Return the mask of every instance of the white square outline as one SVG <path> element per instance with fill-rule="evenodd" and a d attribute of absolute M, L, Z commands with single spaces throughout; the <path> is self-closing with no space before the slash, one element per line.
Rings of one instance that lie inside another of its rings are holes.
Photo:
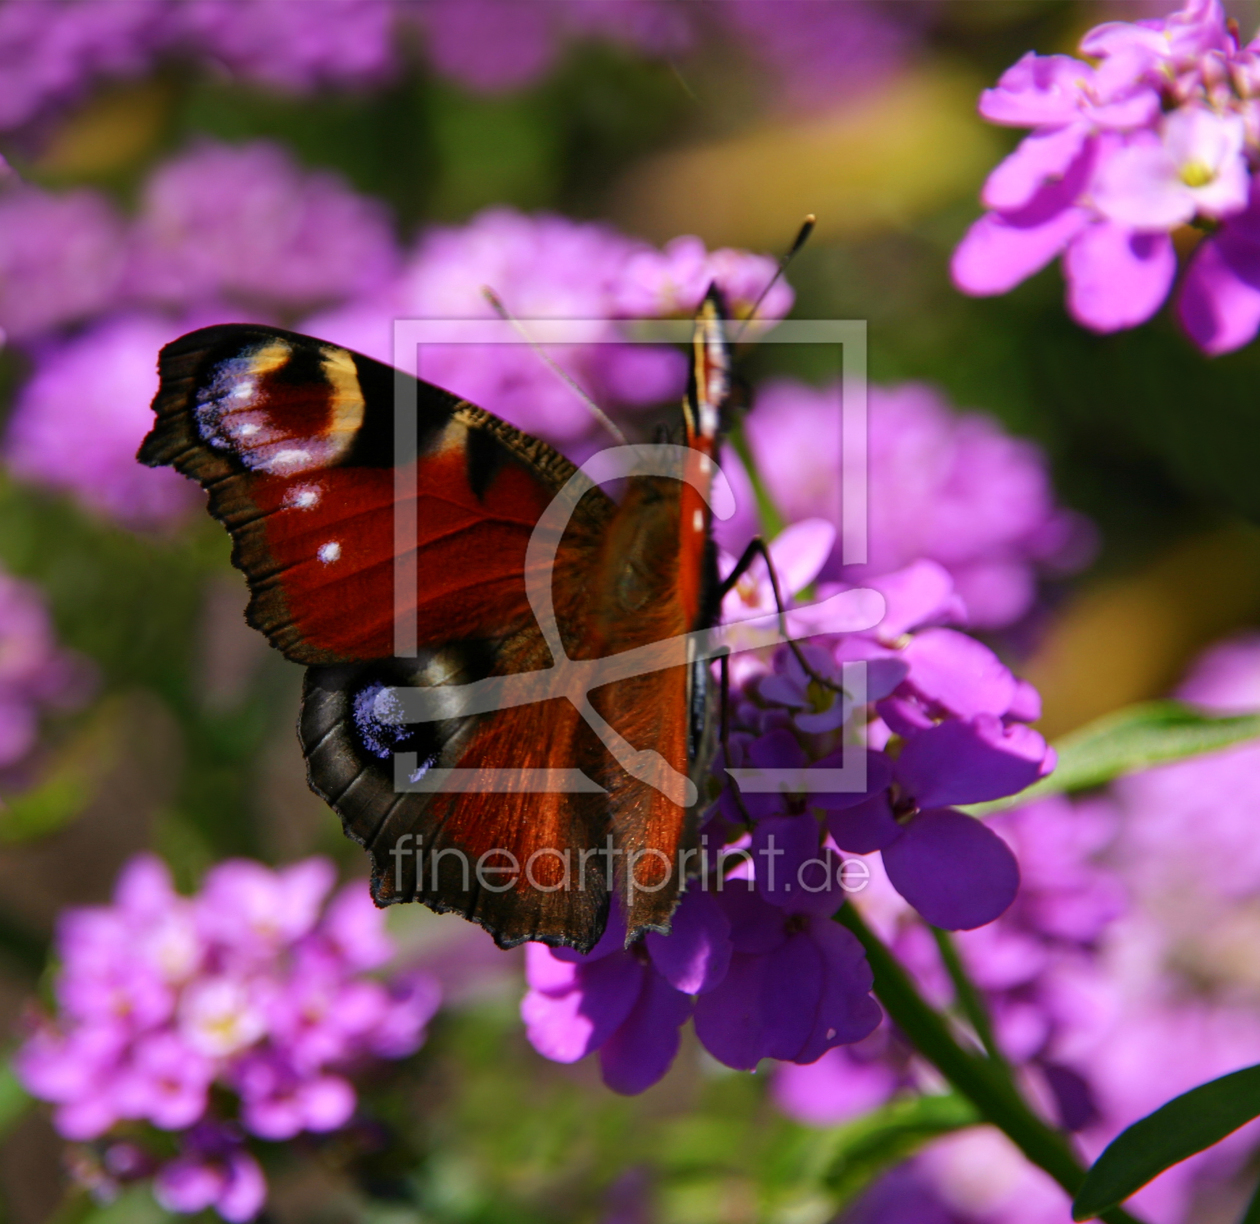
<path fill-rule="evenodd" d="M 394 655 L 400 658 L 416 658 L 418 647 L 416 612 L 410 607 L 418 576 L 414 548 L 417 526 L 414 514 L 416 486 L 414 463 L 399 461 L 399 457 L 418 454 L 418 398 L 412 378 L 419 378 L 419 348 L 425 344 L 526 344 L 515 324 L 501 319 L 405 319 L 395 319 L 393 328 L 395 476 L 394 525 Z M 758 344 L 837 344 L 841 347 L 840 460 L 840 503 L 837 510 L 842 565 L 865 564 L 868 554 L 867 322 L 863 320 L 783 320 L 755 337 Z M 519 321 L 537 344 L 690 344 L 695 324 L 689 319 L 616 319 L 628 334 L 591 340 L 592 325 L 607 327 L 609 320 L 528 319 Z"/>
<path fill-rule="evenodd" d="M 407 613 L 418 578 L 415 553 L 417 484 L 414 462 L 398 462 L 398 455 L 418 455 L 418 400 L 414 378 L 419 378 L 419 352 L 421 344 L 528 344 L 520 332 L 525 326 L 534 344 L 691 344 L 694 327 L 692 320 L 618 319 L 630 334 L 591 340 L 592 324 L 605 328 L 609 320 L 394 319 L 394 469 L 395 473 L 394 530 L 394 626 L 396 658 L 415 658 L 419 652 L 415 609 Z M 840 501 L 837 510 L 842 565 L 864 564 L 868 553 L 867 321 L 863 320 L 789 320 L 765 329 L 758 343 L 840 344 L 841 352 Z M 726 770 L 747 793 L 863 791 L 866 783 L 866 753 L 859 751 L 845 756 L 841 770 Z M 411 776 L 417 768 L 414 753 L 397 753 L 394 762 L 395 791 L 466 789 L 456 777 L 417 783 Z M 564 774 L 546 785 L 562 791 L 601 790 L 578 771 L 507 771 L 490 772 Z M 865 696 L 866 663 L 859 661 L 841 665 L 846 692 Z M 526 786 L 513 782 L 492 784 L 492 790 L 536 789 L 539 779 Z M 407 355 L 415 357 L 415 375 L 407 372 Z M 441 770 L 436 773 L 463 774 L 461 770 Z"/>

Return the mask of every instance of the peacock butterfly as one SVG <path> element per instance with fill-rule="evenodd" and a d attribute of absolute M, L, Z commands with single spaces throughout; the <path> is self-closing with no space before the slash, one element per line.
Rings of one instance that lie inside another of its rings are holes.
<path fill-rule="evenodd" d="M 446 693 L 548 673 L 560 653 L 577 663 L 609 661 L 705 629 L 717 620 L 720 591 L 710 527 L 716 453 L 730 381 L 721 298 L 712 288 L 697 312 L 681 438 L 682 470 L 629 475 L 617 502 L 550 446 L 454 395 L 334 344 L 252 323 L 214 326 L 189 333 L 161 350 L 155 424 L 137 456 L 145 465 L 170 465 L 207 489 L 210 513 L 228 529 L 251 593 L 246 619 L 291 660 L 307 666 L 298 731 L 310 785 L 372 856 L 372 894 L 379 906 L 413 900 L 475 920 L 504 948 L 532 940 L 588 951 L 601 937 L 613 902 L 624 907 L 628 937 L 668 927 L 695 842 L 700 784 L 713 750 L 706 659 L 667 653 L 628 676 L 613 668 L 577 700 L 543 683 L 499 708 L 442 707 Z M 545 555 L 549 630 L 537 617 L 539 526 L 562 498 L 570 497 Z M 395 447 L 395 403 L 415 403 L 415 450 L 401 457 Z M 413 627 L 415 652 L 397 652 L 395 626 L 400 615 Z"/>

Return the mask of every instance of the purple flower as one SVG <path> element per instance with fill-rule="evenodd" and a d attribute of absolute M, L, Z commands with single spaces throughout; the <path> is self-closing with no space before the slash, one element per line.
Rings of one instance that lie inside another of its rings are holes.
<path fill-rule="evenodd" d="M 266 1198 L 266 1182 L 258 1163 L 241 1144 L 239 1137 L 225 1127 L 205 1123 L 193 1131 L 189 1143 L 189 1151 L 162 1167 L 154 1179 L 154 1196 L 164 1209 L 189 1215 L 212 1207 L 223 1219 L 235 1224 L 253 1219 L 263 1208 Z"/>
<path fill-rule="evenodd" d="M 425 34 L 428 57 L 437 71 L 476 91 L 492 93 L 518 89 L 534 83 L 553 67 L 566 40 L 576 37 L 607 37 L 659 56 L 685 50 L 691 39 L 691 15 L 659 0 L 544 0 L 522 5 L 509 0 L 433 0 L 411 10 Z"/>
<path fill-rule="evenodd" d="M 972 979 L 985 993 L 1000 1047 L 1047 1112 L 1076 1135 L 1091 1158 L 1119 1131 L 1182 1090 L 1260 1059 L 1252 954 L 1260 871 L 1251 816 L 1256 800 L 1256 748 L 1244 746 L 1122 778 L 1107 795 L 1074 801 L 1057 797 L 998 816 L 989 822 L 1018 858 L 1024 880 L 1014 903 L 995 923 L 957 936 L 958 949 Z M 1065 1197 L 1004 1143 L 977 1130 L 934 1145 L 905 1172 L 960 1224 L 1055 1224 L 1065 1218 Z M 792 1116 L 817 1124 L 830 1125 L 858 1100 L 914 1084 L 912 1053 L 894 1034 L 886 1034 L 882 1046 L 845 1049 L 812 1066 L 777 1071 L 776 1099 Z M 1235 1175 L 1248 1159 L 1256 1138 L 1250 1130 L 1170 1170 L 1138 1194 L 1134 1207 L 1145 1218 L 1176 1224 L 1198 1218 L 1205 1189 Z M 931 999 L 945 1004 L 951 991 L 932 942 L 874 863 L 870 886 L 850 899 L 882 933 Z M 1218 645 L 1197 664 L 1178 695 L 1221 713 L 1260 709 L 1260 639 L 1250 635 Z M 1186 872 L 1187 846 L 1211 870 Z"/>
<path fill-rule="evenodd" d="M 88 0 L 14 0 L 0 8 L 0 63 L 9 86 L 0 107 L 0 128 L 10 129 L 31 123 L 85 96 L 100 78 L 131 78 L 147 73 L 162 56 L 198 61 L 274 88 L 305 93 L 325 85 L 360 86 L 386 80 L 396 67 L 392 39 L 396 6 L 388 0 L 192 0 L 175 5 L 149 0 L 113 0 L 105 5 Z"/>
<path fill-rule="evenodd" d="M 622 317 L 692 314 L 711 278 L 739 302 L 768 283 L 774 263 L 761 257 L 729 250 L 707 254 L 697 239 L 678 240 L 662 254 L 601 224 L 575 222 L 553 215 L 527 216 L 508 208 L 491 208 L 461 227 L 437 227 L 425 233 L 392 286 L 305 321 L 304 329 L 392 364 L 394 319 L 487 320 L 499 317 L 482 292 L 488 286 L 518 320 L 561 319 L 577 321 L 571 340 L 555 347 L 553 359 L 600 404 L 633 411 L 676 399 L 686 384 L 686 361 L 677 349 L 624 343 Z M 468 343 L 425 343 L 419 351 L 419 375 L 571 451 L 603 439 L 588 410 L 525 343 Z M 780 285 L 771 305 L 787 309 L 792 291 Z"/>
<path fill-rule="evenodd" d="M 391 276 L 398 261 L 389 218 L 381 203 L 355 193 L 339 176 L 327 171 L 305 171 L 279 146 L 262 140 L 238 147 L 206 141 L 159 167 L 146 184 L 132 238 L 133 252 L 126 290 L 134 298 L 186 308 L 221 298 L 235 299 L 246 306 L 305 308 L 376 289 Z M 257 0 L 246 9 L 281 12 L 286 6 Z M 213 4 L 237 24 L 242 6 Z M 342 7 L 340 0 L 319 5 L 319 14 Z"/>
<path fill-rule="evenodd" d="M 163 7 L 146 0 L 122 0 L 104 5 L 88 0 L 44 4 L 43 0 L 18 0 L 0 7 L 0 56 L 6 87 L 0 106 L 0 128 L 11 129 L 29 121 L 50 106 L 76 100 L 87 92 L 96 76 L 137 76 L 148 68 L 165 19 Z"/>
<path fill-rule="evenodd" d="M 679 1048 L 679 1029 L 692 1012 L 691 998 L 668 979 L 699 989 L 723 971 L 724 933 L 710 911 L 710 899 L 697 895 L 678 910 L 673 923 L 687 947 L 685 954 L 664 953 L 668 976 L 653 966 L 653 945 L 639 944 L 626 951 L 624 928 L 612 919 L 598 945 L 587 955 L 532 944 L 527 947 L 526 974 L 530 989 L 520 1006 L 529 1041 L 542 1054 L 556 1062 L 573 1062 L 598 1049 L 604 1082 L 619 1093 L 639 1093 L 659 1080 L 670 1066 Z"/>
<path fill-rule="evenodd" d="M 833 1048 L 812 1064 L 785 1063 L 776 1070 L 773 1082 L 773 1094 L 776 1105 L 787 1115 L 808 1125 L 833 1126 L 863 1114 L 885 1103 L 899 1085 L 898 1072 L 884 1056 L 887 1043 L 887 1029 L 880 1029 L 862 1042 Z"/>
<path fill-rule="evenodd" d="M 41 347 L 34 375 L 20 390 L 4 441 L 3 455 L 11 472 L 19 478 L 73 494 L 87 509 L 134 528 L 155 528 L 177 522 L 196 503 L 185 482 L 170 470 L 145 468 L 135 461 L 136 449 L 153 422 L 149 404 L 157 388 L 155 355 L 161 346 L 187 329 L 185 325 L 147 316 L 129 315 L 102 322 L 74 339 Z"/>
<path fill-rule="evenodd" d="M 333 867 L 327 860 L 316 858 L 294 864 L 275 872 L 252 860 L 234 859 L 219 863 L 208 873 L 196 902 L 196 919 L 203 936 L 242 961 L 267 960 L 311 931 L 334 881 Z"/>
<path fill-rule="evenodd" d="M 178 11 L 173 40 L 174 48 L 198 54 L 246 79 L 291 92 L 311 92 L 322 86 L 360 86 L 379 83 L 392 76 L 397 64 L 392 43 L 395 7 L 391 0 L 184 0 Z"/>
<path fill-rule="evenodd" d="M 915 383 L 893 388 L 871 388 L 869 395 L 869 564 L 841 569 L 834 556 L 821 575 L 861 586 L 923 558 L 945 566 L 965 607 L 967 622 L 981 629 L 1010 625 L 1029 611 L 1035 598 L 1037 579 L 1081 567 L 1092 551 L 1092 534 L 1087 522 L 1056 505 L 1043 455 L 1032 444 L 1009 437 L 987 416 L 955 413 L 934 390 Z M 838 525 L 840 471 L 840 388 L 815 389 L 781 380 L 762 389 L 744 425 L 761 476 L 778 509 L 792 523 L 819 517 Z M 736 553 L 757 528 L 747 513 L 741 521 L 719 532 L 724 547 Z M 728 451 L 722 466 L 743 473 Z"/>
<path fill-rule="evenodd" d="M 776 266 L 772 259 L 729 248 L 708 252 L 700 238 L 686 236 L 673 239 L 660 251 L 640 250 L 629 258 L 620 277 L 616 298 L 617 312 L 627 317 L 692 317 L 710 283 L 717 282 L 723 290 L 733 317 L 745 317 L 773 277 Z M 759 320 L 777 320 L 788 314 L 795 296 L 788 283 L 779 279 L 758 309 Z"/>
<path fill-rule="evenodd" d="M 40 712 L 74 708 L 86 699 L 94 685 L 94 676 L 87 661 L 60 648 L 41 593 L 32 585 L 0 571 L 0 771 L 26 758 L 36 744 Z"/>
<path fill-rule="evenodd" d="M 140 1038 L 133 1045 L 128 1063 L 122 1072 L 116 1089 L 119 1111 L 125 1118 L 146 1118 L 162 1129 L 182 1130 L 196 1123 L 206 1111 L 208 1090 L 216 1070 L 211 1059 L 198 1052 L 173 1032 L 160 1031 Z"/>
<path fill-rule="evenodd" d="M 416 972 L 385 983 L 362 975 L 393 955 L 382 920 L 359 884 L 326 902 L 334 873 L 326 860 L 314 859 L 274 871 L 246 860 L 227 860 L 211 870 L 198 897 L 180 897 L 160 861 L 143 855 L 125 868 L 110 906 L 68 910 L 61 918 L 56 939 L 62 966 L 53 986 L 59 1013 L 36 1023 L 14 1064 L 30 1093 L 55 1104 L 54 1123 L 62 1134 L 77 1141 L 106 1137 L 118 1122 L 142 1119 L 161 1129 L 182 1132 L 179 1155 L 159 1170 L 153 1187 L 160 1201 L 172 1210 L 194 1211 L 213 1206 L 227 1221 L 253 1218 L 266 1196 L 261 1172 L 236 1132 L 224 1128 L 218 1112 L 225 1092 L 236 1094 L 242 1127 L 254 1137 L 275 1141 L 344 1127 L 357 1106 L 350 1073 L 377 1058 L 400 1058 L 416 1050 L 439 1000 L 435 981 Z"/>
<path fill-rule="evenodd" d="M 1082 324 L 1101 333 L 1141 324 L 1160 307 L 1173 284 L 1177 262 L 1169 232 L 1190 222 L 1213 231 L 1196 253 L 1178 296 L 1177 312 L 1188 333 L 1207 353 L 1222 353 L 1248 342 L 1260 326 L 1260 296 L 1254 271 L 1255 223 L 1250 207 L 1252 169 L 1260 155 L 1259 40 L 1241 48 L 1218 0 L 1194 0 L 1162 21 L 1108 22 L 1085 35 L 1080 50 L 1099 61 L 1097 67 L 1066 56 L 1026 56 L 981 97 L 980 112 L 992 122 L 1034 130 L 992 173 L 981 195 L 989 211 L 975 223 L 953 255 L 953 275 L 958 288 L 977 295 L 1004 293 L 1062 253 L 1070 313 Z"/>
<path fill-rule="evenodd" d="M 28 185 L 11 182 L 0 190 L 0 325 L 11 340 L 24 340 L 98 312 L 114 304 L 125 265 L 126 248 L 123 222 L 105 198 L 92 190 L 81 189 L 63 194 L 50 193 Z M 0 26 L 15 11 L 29 6 L 17 3 L 0 9 Z M 127 9 L 125 1 L 104 7 Z"/>
<path fill-rule="evenodd" d="M 733 1068 L 752 1070 L 763 1057 L 810 1064 L 834 1046 L 862 1040 L 879 1024 L 882 1013 L 869 994 L 873 979 L 861 947 L 849 931 L 822 915 L 804 910 L 788 911 L 731 882 L 719 898 L 731 924 L 732 955 L 728 972 L 714 988 L 696 999 L 696 1036 L 715 1058 Z"/>
<path fill-rule="evenodd" d="M 749 54 L 770 69 L 774 79 L 773 100 L 801 110 L 825 105 L 879 83 L 894 73 L 905 62 L 921 23 L 916 13 L 892 14 L 875 5 L 847 0 L 731 0 L 713 7 L 713 15 L 743 42 Z"/>
<path fill-rule="evenodd" d="M 1171 229 L 1190 221 L 1197 215 L 1220 218 L 1242 211 L 1249 196 L 1249 171 L 1244 152 L 1245 131 L 1241 115 L 1219 115 L 1202 106 L 1189 106 L 1171 113 L 1163 120 L 1159 134 L 1141 132 L 1099 166 L 1092 188 L 1097 209 L 1114 222 L 1139 230 Z"/>

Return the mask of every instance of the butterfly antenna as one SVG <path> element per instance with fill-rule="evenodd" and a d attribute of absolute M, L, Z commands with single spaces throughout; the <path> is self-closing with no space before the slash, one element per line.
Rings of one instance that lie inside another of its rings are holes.
<path fill-rule="evenodd" d="M 732 342 L 733 345 L 739 343 L 745 331 L 771 291 L 782 277 L 792 261 L 808 240 L 816 226 L 816 215 L 808 214 L 804 219 L 791 246 L 779 260 L 776 270 L 759 295 L 741 325 Z"/>
<path fill-rule="evenodd" d="M 500 298 L 489 286 L 482 286 L 482 293 L 491 306 L 502 319 L 508 322 L 550 370 L 568 386 L 584 404 L 597 422 L 609 432 L 618 445 L 625 445 L 628 439 L 608 416 L 565 370 L 561 368 L 528 332 L 522 323 L 509 312 Z"/>

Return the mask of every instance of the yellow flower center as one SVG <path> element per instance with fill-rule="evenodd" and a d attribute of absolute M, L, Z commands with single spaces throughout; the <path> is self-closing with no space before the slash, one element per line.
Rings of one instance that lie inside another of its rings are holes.
<path fill-rule="evenodd" d="M 1181 168 L 1180 177 L 1187 186 L 1194 188 L 1205 186 L 1213 180 L 1214 175 L 1210 167 L 1203 163 L 1198 161 L 1188 163 Z"/>

